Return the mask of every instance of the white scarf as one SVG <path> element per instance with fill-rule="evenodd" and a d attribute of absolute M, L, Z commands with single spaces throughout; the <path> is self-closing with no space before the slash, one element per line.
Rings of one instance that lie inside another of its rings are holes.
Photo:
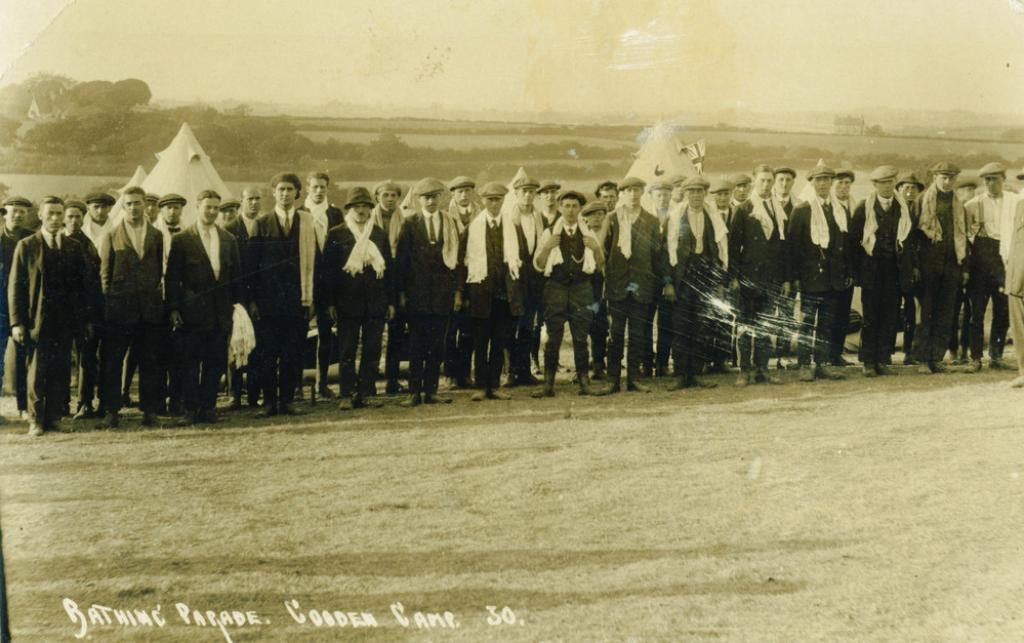
<path fill-rule="evenodd" d="M 564 258 L 559 245 L 554 247 L 548 256 L 545 266 L 540 266 L 535 263 L 535 268 L 542 271 L 546 277 L 550 277 L 554 267 L 564 262 Z M 540 239 L 540 246 L 547 245 L 549 239 L 556 235 L 561 235 L 565 227 L 564 219 L 560 216 L 551 228 L 545 230 Z M 585 274 L 593 274 L 596 269 L 596 261 L 592 250 L 585 245 L 582 269 Z M 578 219 L 577 225 L 584 238 L 589 237 L 598 240 L 582 219 Z"/>
<path fill-rule="evenodd" d="M 320 251 L 323 252 L 324 246 L 329 225 L 327 214 L 329 203 L 326 198 L 319 204 L 314 203 L 312 199 L 312 195 L 307 195 L 305 202 L 305 208 L 311 213 L 317 242 Z"/>
<path fill-rule="evenodd" d="M 678 262 L 679 231 L 683 214 L 687 216 L 691 232 L 695 239 L 695 252 L 703 255 L 704 225 L 704 214 L 707 214 L 712 224 L 719 258 L 726 268 L 728 264 L 728 248 L 727 237 L 728 231 L 720 213 L 711 210 L 705 206 L 697 217 L 685 206 L 673 209 L 668 220 L 666 242 L 670 264 L 674 268 Z"/>
<path fill-rule="evenodd" d="M 449 270 L 455 270 L 457 265 L 459 250 L 459 235 L 455 218 L 444 212 L 439 209 L 434 213 L 441 228 L 442 238 L 442 252 L 443 262 Z M 421 215 L 425 221 L 431 217 L 426 212 L 422 212 Z"/>
<path fill-rule="evenodd" d="M 313 306 L 313 277 L 316 237 L 312 220 L 310 213 L 303 209 L 298 209 L 293 207 L 290 211 L 292 227 L 299 225 L 299 258 L 301 301 L 302 306 Z M 279 206 L 275 206 L 274 216 L 278 218 L 279 225 L 282 218 L 287 219 L 289 214 Z M 282 226 L 282 234 L 286 233 Z"/>
<path fill-rule="evenodd" d="M 383 279 L 385 267 L 385 261 L 378 247 L 371 239 L 371 235 L 374 225 L 370 220 L 364 223 L 360 231 L 354 212 L 350 210 L 345 214 L 344 221 L 346 226 L 356 240 L 343 269 L 355 278 L 369 265 L 373 267 L 378 279 Z"/>
<path fill-rule="evenodd" d="M 465 224 L 462 222 L 461 209 L 453 198 L 449 204 L 448 212 L 452 220 L 456 222 L 459 233 L 463 234 L 475 218 L 478 213 L 483 210 L 474 212 L 474 207 L 472 201 L 467 207 L 470 213 L 470 223 Z"/>
<path fill-rule="evenodd" d="M 465 261 L 467 269 L 467 283 L 482 283 L 488 276 L 488 265 L 486 247 L 486 239 L 487 229 L 491 219 L 490 214 L 481 211 L 475 215 L 468 226 L 467 248 Z M 508 266 L 509 274 L 513 280 L 518 280 L 521 263 L 518 237 L 515 226 L 508 215 L 498 215 L 502 228 L 504 263 Z"/>
<path fill-rule="evenodd" d="M 873 251 L 876 241 L 876 235 L 878 224 L 874 209 L 879 196 L 873 190 L 868 196 L 865 203 L 865 224 L 861 244 L 868 256 L 873 256 Z M 900 207 L 900 217 L 897 228 L 897 248 L 901 250 L 912 228 L 912 224 L 908 205 L 902 196 L 897 192 L 892 200 L 892 205 Z"/>
<path fill-rule="evenodd" d="M 778 229 L 780 240 L 785 240 L 785 225 L 787 218 L 785 211 L 780 203 L 772 196 L 765 198 L 757 196 L 750 198 L 753 208 L 751 213 L 753 218 L 759 222 L 766 239 L 770 239 L 775 226 L 772 221 L 771 215 L 765 207 L 764 202 L 770 200 L 773 208 L 778 225 Z"/>
<path fill-rule="evenodd" d="M 101 237 L 109 232 L 113 227 L 113 218 L 108 216 L 107 221 L 101 225 L 95 222 L 87 212 L 82 228 L 83 232 L 94 244 L 98 249 Z"/>
<path fill-rule="evenodd" d="M 828 249 L 830 242 L 830 235 L 826 218 L 819 198 L 812 198 L 810 202 L 811 211 L 810 230 L 811 242 L 823 249 Z M 838 229 L 845 233 L 847 229 L 847 221 L 843 207 L 834 195 L 829 195 L 829 200 Z"/>
<path fill-rule="evenodd" d="M 632 237 L 631 231 L 632 225 L 631 218 L 623 204 L 616 208 L 616 218 L 619 224 L 618 248 L 625 259 L 629 259 L 631 255 Z M 639 215 L 642 209 L 638 209 L 637 216 L 639 220 Z"/>

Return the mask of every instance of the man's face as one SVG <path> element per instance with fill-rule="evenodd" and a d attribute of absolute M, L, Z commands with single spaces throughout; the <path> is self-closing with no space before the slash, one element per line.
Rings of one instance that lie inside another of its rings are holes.
<path fill-rule="evenodd" d="M 591 213 L 584 218 L 586 225 L 592 230 L 596 230 L 600 229 L 606 216 L 606 212 L 599 210 Z"/>
<path fill-rule="evenodd" d="M 967 185 L 957 188 L 957 195 L 961 201 L 965 201 L 969 200 L 975 196 L 976 192 L 976 188 L 974 186 Z"/>
<path fill-rule="evenodd" d="M 537 193 L 536 194 L 536 189 L 527 187 L 528 188 L 517 188 L 517 198 L 519 203 L 524 206 L 528 207 L 532 206 Z"/>
<path fill-rule="evenodd" d="M 901 193 L 905 200 L 909 202 L 915 201 L 920 192 L 918 185 L 914 183 L 906 183 L 900 186 Z"/>
<path fill-rule="evenodd" d="M 378 195 L 378 198 L 381 208 L 388 212 L 393 211 L 397 205 L 399 200 L 399 192 L 392 190 L 381 190 Z"/>
<path fill-rule="evenodd" d="M 136 194 L 126 194 L 122 202 L 122 207 L 126 221 L 131 225 L 136 226 L 141 224 L 144 218 L 145 206 L 144 198 L 140 195 Z"/>
<path fill-rule="evenodd" d="M 833 183 L 833 177 L 827 176 L 817 176 L 812 181 L 812 185 L 817 196 L 822 199 L 826 199 L 830 196 L 831 187 Z"/>
<path fill-rule="evenodd" d="M 768 198 L 771 194 L 774 178 L 770 172 L 760 172 L 754 176 L 753 182 L 757 195 L 762 199 Z M 737 191 L 741 186 L 734 187 L 733 198 L 738 202 L 743 202 L 749 192 L 749 185 L 744 186 L 743 198 L 737 198 Z"/>
<path fill-rule="evenodd" d="M 321 178 L 314 178 L 309 180 L 308 187 L 313 203 L 318 204 L 322 203 L 325 199 L 328 185 L 327 181 Z"/>
<path fill-rule="evenodd" d="M 422 211 L 433 213 L 437 211 L 439 206 L 439 196 L 436 192 L 432 194 L 418 196 Z"/>
<path fill-rule="evenodd" d="M 464 208 L 470 205 L 473 188 L 467 187 L 460 187 L 453 191 L 453 197 L 456 203 L 459 207 Z"/>
<path fill-rule="evenodd" d="M 566 198 L 558 203 L 558 209 L 565 224 L 573 226 L 577 224 L 582 205 L 574 198 Z"/>
<path fill-rule="evenodd" d="M 361 203 L 355 205 L 350 208 L 354 215 L 356 222 L 361 225 L 365 224 L 370 219 L 370 214 L 372 209 L 370 205 Z"/>
<path fill-rule="evenodd" d="M 1002 194 L 1005 177 L 1001 175 L 989 175 L 984 178 L 987 191 L 990 196 L 997 197 Z"/>
<path fill-rule="evenodd" d="M 111 206 L 97 202 L 88 203 L 87 205 L 89 217 L 96 223 L 100 225 L 105 224 L 108 218 Z"/>
<path fill-rule="evenodd" d="M 490 216 L 497 216 L 500 212 L 504 198 L 499 196 L 488 196 L 483 199 L 484 207 Z"/>
<path fill-rule="evenodd" d="M 934 177 L 934 184 L 940 191 L 947 192 L 953 188 L 955 181 L 955 177 L 948 174 L 936 174 Z"/>
<path fill-rule="evenodd" d="M 682 202 L 685 197 L 684 191 L 682 187 L 682 183 L 678 183 L 673 186 L 671 194 L 671 201 L 677 203 Z"/>
<path fill-rule="evenodd" d="M 64 205 L 57 203 L 44 204 L 41 214 L 41 218 L 48 232 L 55 234 L 60 231 L 64 224 Z"/>
<path fill-rule="evenodd" d="M 835 195 L 839 200 L 844 201 L 849 199 L 851 188 L 853 181 L 851 178 L 845 176 L 836 180 L 834 186 Z"/>
<path fill-rule="evenodd" d="M 723 190 L 713 194 L 716 206 L 719 210 L 724 210 L 728 208 L 730 200 L 730 195 L 729 191 Z"/>
<path fill-rule="evenodd" d="M 178 203 L 164 205 L 161 209 L 161 216 L 165 224 L 169 226 L 178 226 L 180 222 L 182 210 L 182 205 Z"/>
<path fill-rule="evenodd" d="M 651 192 L 655 205 L 659 209 L 665 209 L 670 205 L 672 194 L 672 190 L 664 189 L 657 189 Z"/>
<path fill-rule="evenodd" d="M 243 192 L 242 200 L 244 216 L 249 219 L 253 219 L 259 216 L 261 204 L 261 197 L 259 192 L 254 190 L 247 190 Z"/>
<path fill-rule="evenodd" d="M 733 199 L 740 203 L 746 201 L 749 196 L 751 188 L 751 183 L 744 183 L 735 186 L 733 190 Z M 768 190 L 770 193 L 771 183 L 771 174 L 768 174 Z"/>
<path fill-rule="evenodd" d="M 291 208 L 297 196 L 297 191 L 294 184 L 287 181 L 283 181 L 274 186 L 273 190 L 275 201 L 282 209 L 287 210 Z"/>
<path fill-rule="evenodd" d="M 610 210 L 615 208 L 618 198 L 618 193 L 616 189 L 609 186 L 601 189 L 599 192 L 599 198 L 605 203 L 606 207 Z"/>
<path fill-rule="evenodd" d="M 788 197 L 791 193 L 794 182 L 794 177 L 787 173 L 781 173 L 774 176 L 774 189 L 776 194 L 781 197 Z"/>
<path fill-rule="evenodd" d="M 546 209 L 550 209 L 555 206 L 557 194 L 557 190 L 546 190 L 543 192 L 539 193 L 541 200 L 542 204 Z"/>
<path fill-rule="evenodd" d="M 639 206 L 643 192 L 643 188 L 639 186 L 627 187 L 623 192 L 625 203 L 629 208 L 635 208 Z"/>
<path fill-rule="evenodd" d="M 202 223 L 207 226 L 211 226 L 215 224 L 220 211 L 220 206 L 221 200 L 214 197 L 207 197 L 198 202 L 197 206 L 199 218 Z M 180 219 L 180 206 L 178 215 Z"/>
<path fill-rule="evenodd" d="M 145 213 L 146 218 L 151 223 L 155 223 L 159 214 L 158 202 L 154 200 L 146 200 Z"/>
<path fill-rule="evenodd" d="M 895 193 L 895 180 L 893 179 L 882 181 L 873 181 L 874 189 L 879 196 L 887 199 L 893 197 Z"/>
<path fill-rule="evenodd" d="M 28 210 L 23 206 L 7 206 L 7 223 L 9 227 L 21 227 L 28 215 Z"/>
<path fill-rule="evenodd" d="M 221 210 L 221 215 L 223 223 L 226 226 L 231 224 L 238 218 L 239 214 L 239 209 L 234 207 Z"/>
<path fill-rule="evenodd" d="M 689 188 L 686 192 L 687 207 L 692 210 L 701 210 L 706 197 L 706 191 L 702 188 Z"/>
<path fill-rule="evenodd" d="M 64 212 L 65 230 L 69 236 L 77 233 L 81 230 L 84 218 L 84 213 L 77 207 L 66 208 Z"/>

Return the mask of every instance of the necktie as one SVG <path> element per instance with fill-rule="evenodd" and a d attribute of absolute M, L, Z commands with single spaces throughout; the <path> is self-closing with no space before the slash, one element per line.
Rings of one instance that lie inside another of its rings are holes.
<path fill-rule="evenodd" d="M 433 217 L 428 218 L 429 241 L 431 244 L 435 244 L 437 239 L 437 233 L 435 227 L 436 225 Z"/>
<path fill-rule="evenodd" d="M 778 227 L 777 218 L 776 214 L 770 200 L 765 200 L 764 203 L 765 208 L 769 213 L 773 224 L 776 228 Z"/>

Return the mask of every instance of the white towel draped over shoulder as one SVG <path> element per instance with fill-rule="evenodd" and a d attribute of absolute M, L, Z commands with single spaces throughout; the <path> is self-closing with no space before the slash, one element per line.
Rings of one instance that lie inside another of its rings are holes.
<path fill-rule="evenodd" d="M 549 254 L 545 265 L 541 266 L 534 262 L 534 267 L 538 270 L 542 270 L 545 277 L 549 277 L 554 267 L 562 263 L 564 259 L 560 246 L 556 246 Z M 564 219 L 560 217 L 551 228 L 544 231 L 538 245 L 539 249 L 544 247 L 553 236 L 561 235 L 565 227 Z M 596 261 L 593 251 L 585 245 L 582 269 L 585 274 L 593 274 L 596 269 Z M 580 218 L 577 224 L 582 235 L 593 239 L 597 242 L 597 237 Z M 539 252 L 535 257 L 540 257 Z"/>
<path fill-rule="evenodd" d="M 237 367 L 247 366 L 249 356 L 256 346 L 256 341 L 254 327 L 244 307 L 240 304 L 233 305 L 232 330 L 229 346 L 229 363 Z"/>
<path fill-rule="evenodd" d="M 372 221 L 365 222 L 361 231 L 356 221 L 354 212 L 350 209 L 345 216 L 345 225 L 354 237 L 356 241 L 343 269 L 354 277 L 359 275 L 367 265 L 372 266 L 379 280 L 384 277 L 385 261 L 378 247 L 371 239 L 371 233 L 375 226 Z"/>
<path fill-rule="evenodd" d="M 865 222 L 861 244 L 868 256 L 873 256 L 873 252 L 876 242 L 876 235 L 878 228 L 877 218 L 874 210 L 878 197 L 877 193 L 872 191 L 868 196 L 865 202 Z M 912 229 L 912 225 L 909 207 L 902 195 L 896 192 L 892 202 L 900 207 L 900 217 L 897 227 L 897 248 L 901 250 Z"/>
<path fill-rule="evenodd" d="M 468 226 L 467 248 L 465 260 L 467 271 L 467 283 L 481 283 L 488 277 L 488 264 L 486 250 L 486 233 L 490 215 L 482 211 L 476 214 Z M 514 281 L 518 279 L 521 262 L 518 236 L 511 215 L 503 212 L 500 217 L 502 228 L 504 262 L 508 267 L 510 275 Z"/>

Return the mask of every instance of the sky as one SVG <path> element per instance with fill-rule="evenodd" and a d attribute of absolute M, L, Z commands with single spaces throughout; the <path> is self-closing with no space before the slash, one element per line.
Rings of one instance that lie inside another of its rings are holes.
<path fill-rule="evenodd" d="M 334 100 L 365 105 L 410 106 L 457 105 L 463 109 L 614 114 L 634 112 L 670 116 L 681 112 L 738 109 L 767 112 L 855 110 L 860 107 L 955 109 L 1014 114 L 1024 110 L 1024 4 L 1017 0 L 634 0 L 225 0 L 0 0 L 0 14 L 5 16 L 0 48 L 0 85 L 20 81 L 39 71 L 61 73 L 79 80 L 139 78 L 149 83 L 156 100 L 214 101 L 231 100 L 318 105 Z"/>

